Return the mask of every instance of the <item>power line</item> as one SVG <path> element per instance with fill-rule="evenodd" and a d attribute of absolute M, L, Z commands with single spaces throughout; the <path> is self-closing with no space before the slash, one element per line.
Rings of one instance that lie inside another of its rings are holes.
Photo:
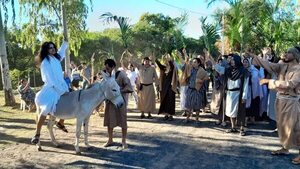
<path fill-rule="evenodd" d="M 188 12 L 197 14 L 207 16 L 207 14 L 199 12 L 186 9 L 181 7 L 175 6 L 171 4 L 166 3 L 159 0 L 154 0 L 157 2 L 168 6 L 171 7 L 186 11 L 188 11 Z"/>

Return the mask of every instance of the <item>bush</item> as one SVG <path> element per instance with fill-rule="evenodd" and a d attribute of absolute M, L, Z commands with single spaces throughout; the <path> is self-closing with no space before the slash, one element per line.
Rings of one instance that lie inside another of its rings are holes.
<path fill-rule="evenodd" d="M 25 71 L 21 71 L 17 69 L 12 69 L 14 70 L 10 71 L 10 76 L 12 84 L 12 88 L 15 89 L 18 87 L 18 83 L 20 79 L 26 75 L 26 72 Z"/>

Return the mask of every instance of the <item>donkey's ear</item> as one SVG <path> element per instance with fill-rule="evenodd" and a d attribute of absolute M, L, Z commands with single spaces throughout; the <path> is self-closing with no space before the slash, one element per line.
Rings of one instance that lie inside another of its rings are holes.
<path fill-rule="evenodd" d="M 109 74 L 105 73 L 107 72 L 101 71 L 101 73 L 103 77 L 104 80 L 107 80 L 109 76 Z"/>
<path fill-rule="evenodd" d="M 111 77 L 114 79 L 115 79 L 116 72 L 115 69 L 112 71 Z"/>

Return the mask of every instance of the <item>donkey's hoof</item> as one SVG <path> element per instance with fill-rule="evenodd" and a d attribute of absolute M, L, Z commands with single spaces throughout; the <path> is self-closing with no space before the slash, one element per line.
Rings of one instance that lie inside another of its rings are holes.
<path fill-rule="evenodd" d="M 37 148 L 38 151 L 42 151 L 42 148 L 40 147 Z"/>
<path fill-rule="evenodd" d="M 76 152 L 76 155 L 81 155 L 81 152 Z"/>

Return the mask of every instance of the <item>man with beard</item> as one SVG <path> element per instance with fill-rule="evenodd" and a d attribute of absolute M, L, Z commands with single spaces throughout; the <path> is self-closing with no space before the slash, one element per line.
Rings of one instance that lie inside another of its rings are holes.
<path fill-rule="evenodd" d="M 295 164 L 300 164 L 300 67 L 299 63 L 300 57 L 300 47 L 293 47 L 288 49 L 287 53 L 283 57 L 283 63 L 277 64 L 266 61 L 261 59 L 254 55 L 252 55 L 254 58 L 253 63 L 260 66 L 264 67 L 268 71 L 273 71 L 277 76 L 277 80 L 269 79 L 263 79 L 259 82 L 262 84 L 268 84 L 269 89 L 277 90 L 276 102 L 275 104 L 277 112 L 277 117 L 276 115 L 277 123 L 278 133 L 282 147 L 281 149 L 272 152 L 273 155 L 277 155 L 288 154 L 290 148 L 299 148 L 299 155 L 291 161 Z"/>

